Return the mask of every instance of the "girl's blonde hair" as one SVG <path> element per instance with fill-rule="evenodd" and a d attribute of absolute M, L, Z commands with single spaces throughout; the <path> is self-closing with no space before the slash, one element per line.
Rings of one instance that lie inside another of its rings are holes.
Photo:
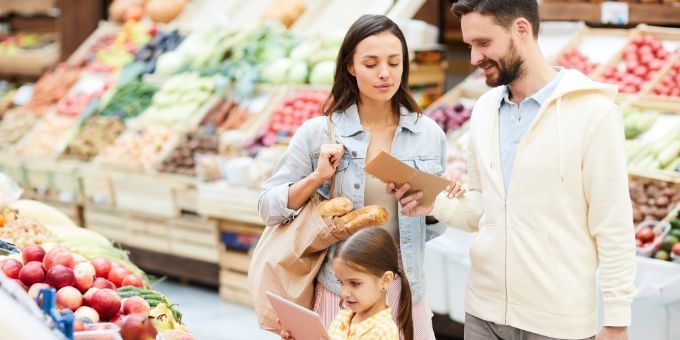
<path fill-rule="evenodd" d="M 409 340 L 413 339 L 412 300 L 410 285 L 404 272 L 399 266 L 398 253 L 395 241 L 385 229 L 381 228 L 370 228 L 359 231 L 343 242 L 335 253 L 333 258 L 342 260 L 359 271 L 367 272 L 376 277 L 382 277 L 385 272 L 391 271 L 398 275 L 401 280 L 401 289 L 398 314 L 398 325 L 405 339 Z"/>

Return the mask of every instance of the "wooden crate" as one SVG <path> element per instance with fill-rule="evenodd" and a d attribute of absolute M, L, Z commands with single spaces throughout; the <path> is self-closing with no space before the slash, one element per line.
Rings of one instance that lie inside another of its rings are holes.
<path fill-rule="evenodd" d="M 259 195 L 259 191 L 249 188 L 232 188 L 227 186 L 223 183 L 208 183 L 199 185 L 198 212 L 204 216 L 253 224 L 263 224 L 259 216 L 257 210 L 257 203 Z"/>
<path fill-rule="evenodd" d="M 220 297 L 228 301 L 246 305 L 252 306 L 252 298 L 247 280 L 247 274 L 236 272 L 230 270 L 220 269 L 220 287 L 219 291 Z"/>
<path fill-rule="evenodd" d="M 373 0 L 368 1 L 362 0 L 325 0 L 322 5 L 317 8 L 311 5 L 294 24 L 290 29 L 294 32 L 303 35 L 318 35 L 330 37 L 341 34 L 344 35 L 355 20 L 365 13 L 380 14 L 386 14 L 392 6 L 393 1 Z"/>
<path fill-rule="evenodd" d="M 285 86 L 259 85 L 255 89 L 254 94 L 240 104 L 252 114 L 241 126 L 238 130 L 244 133 L 245 138 L 252 138 L 263 129 L 266 123 L 270 120 L 273 109 L 280 104 L 285 93 Z"/>
<path fill-rule="evenodd" d="M 111 177 L 108 172 L 92 164 L 88 164 L 80 168 L 83 190 L 83 199 L 88 204 L 105 207 L 115 207 L 115 197 Z"/>
<path fill-rule="evenodd" d="M 221 249 L 220 253 L 219 264 L 220 268 L 242 273 L 248 273 L 251 257 L 249 254 L 242 252 L 237 251 L 233 251 L 226 249 Z"/>
<path fill-rule="evenodd" d="M 124 218 L 120 213 L 120 212 L 112 208 L 98 206 L 96 205 L 86 204 L 84 208 L 84 223 L 87 228 L 96 231 L 115 242 L 126 242 L 130 237 L 130 235 L 124 227 Z"/>
<path fill-rule="evenodd" d="M 75 161 L 58 160 L 54 162 L 52 182 L 53 188 L 62 201 L 83 202 L 83 191 L 82 178 L 80 174 L 80 168 L 85 164 L 81 162 Z"/>
<path fill-rule="evenodd" d="M 663 81 L 666 76 L 673 68 L 673 64 L 680 62 L 680 49 L 678 49 L 671 59 L 660 71 L 653 79 L 650 83 L 648 93 L 639 99 L 645 105 L 654 105 L 660 109 L 672 113 L 680 113 L 680 97 L 674 97 L 660 96 L 653 93 L 653 90 Z"/>
<path fill-rule="evenodd" d="M 550 61 L 553 65 L 568 51 L 577 47 L 580 52 L 588 56 L 590 51 L 594 51 L 589 41 L 595 37 L 603 37 L 610 40 L 616 39 L 622 41 L 621 45 L 608 52 L 612 53 L 608 57 L 600 61 L 598 66 L 589 75 L 593 77 L 599 76 L 604 70 L 607 65 L 615 58 L 620 57 L 620 53 L 630 40 L 635 31 L 634 29 L 621 29 L 599 28 L 584 27 L 566 44 L 558 51 Z"/>
<path fill-rule="evenodd" d="M 38 159 L 34 158 L 32 159 L 26 159 L 25 163 L 26 183 L 27 187 L 37 191 L 46 193 L 54 188 L 53 185 L 53 172 L 55 161 L 51 159 Z"/>
<path fill-rule="evenodd" d="M 100 21 L 98 26 L 96 30 L 76 49 L 66 61 L 68 65 L 75 66 L 80 65 L 88 57 L 88 53 L 101 37 L 108 34 L 116 34 L 121 28 L 120 26 L 111 22 L 107 21 Z"/>
<path fill-rule="evenodd" d="M 191 182 L 186 177 L 162 174 L 145 174 L 123 173 L 122 172 L 112 176 L 113 191 L 116 199 L 116 207 L 121 210 L 132 213 L 155 217 L 168 218 L 172 218 L 180 216 L 181 210 L 176 197 L 177 190 L 185 190 L 191 187 Z"/>
<path fill-rule="evenodd" d="M 19 186 L 26 187 L 27 185 L 27 181 L 25 173 L 24 159 L 15 155 L 3 152 L 0 152 L 0 172 L 4 173 L 14 180 Z"/>
<path fill-rule="evenodd" d="M 194 215 L 184 214 L 181 217 L 170 220 L 170 242 L 171 252 L 175 255 L 199 260 L 212 263 L 218 263 L 218 245 L 216 236 L 217 230 L 216 221 L 203 217 Z"/>
<path fill-rule="evenodd" d="M 28 76 L 32 76 L 36 77 L 41 75 L 58 62 L 60 57 L 60 49 L 58 41 L 38 49 L 33 50 L 20 51 L 13 55 L 0 55 L 0 74 L 6 74 Z"/>
<path fill-rule="evenodd" d="M 171 254 L 170 239 L 170 226 L 167 220 L 131 214 L 127 214 L 123 221 L 126 230 L 129 236 L 123 243 L 139 248 L 160 253 Z"/>

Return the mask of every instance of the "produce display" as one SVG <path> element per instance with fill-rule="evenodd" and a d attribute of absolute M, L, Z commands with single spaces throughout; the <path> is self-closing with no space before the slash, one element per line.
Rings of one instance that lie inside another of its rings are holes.
<path fill-rule="evenodd" d="M 74 159 L 82 161 L 88 161 L 92 159 L 114 142 L 119 135 L 125 130 L 125 125 L 120 119 L 107 117 L 91 117 L 84 125 L 78 134 L 67 146 L 61 158 L 68 159 Z"/>
<path fill-rule="evenodd" d="M 80 69 L 65 66 L 61 66 L 52 72 L 45 73 L 38 81 L 35 85 L 33 95 L 29 103 L 24 108 L 38 116 L 41 116 L 48 112 L 49 109 L 66 95 L 70 88 L 76 81 L 80 74 Z"/>
<path fill-rule="evenodd" d="M 202 77 L 196 73 L 183 73 L 170 78 L 164 83 L 159 91 L 152 97 L 152 105 L 145 110 L 140 116 L 135 119 L 144 125 L 164 125 L 168 126 L 186 124 L 190 118 L 196 114 L 202 106 L 213 94 L 216 90 L 216 83 L 215 79 L 207 77 Z"/>
<path fill-rule="evenodd" d="M 562 67 L 576 69 L 587 75 L 591 73 L 596 69 L 599 64 L 594 62 L 591 62 L 588 57 L 581 53 L 577 48 L 573 48 L 564 52 L 562 56 L 557 60 L 555 64 Z"/>
<path fill-rule="evenodd" d="M 110 117 L 116 117 L 126 119 L 136 117 L 150 106 L 152 98 L 158 90 L 157 86 L 140 81 L 134 80 L 117 88 L 114 93 L 100 113 L 100 115 Z"/>
<path fill-rule="evenodd" d="M 633 201 L 633 220 L 636 225 L 643 221 L 658 221 L 666 217 L 673 206 L 680 202 L 680 186 L 661 181 L 644 181 L 631 179 L 629 182 L 629 187 L 632 203 Z"/>
<path fill-rule="evenodd" d="M 652 257 L 659 260 L 668 261 L 673 261 L 680 264 L 680 210 L 668 223 L 664 222 L 658 223 L 651 222 L 641 224 L 636 231 L 636 243 L 638 255 Z"/>
<path fill-rule="evenodd" d="M 167 145 L 175 138 L 176 132 L 170 128 L 164 127 L 148 127 L 137 130 L 129 130 L 120 135 L 113 145 L 107 147 L 101 155 L 102 159 L 108 162 L 135 165 L 141 165 L 147 167 L 152 167 L 162 154 Z"/>
<path fill-rule="evenodd" d="M 21 142 L 16 151 L 18 155 L 28 157 L 45 157 L 50 156 L 56 151 L 59 144 L 65 139 L 68 134 L 77 123 L 77 119 L 70 117 L 53 115 L 44 118 L 31 132 L 27 139 Z"/>
<path fill-rule="evenodd" d="M 17 108 L 6 112 L 3 116 L 3 118 L 0 122 L 0 149 L 5 149 L 13 145 L 21 139 L 31 128 L 36 121 L 35 116 L 30 112 Z"/>
<path fill-rule="evenodd" d="M 33 219 L 19 216 L 17 219 L 16 212 L 8 211 L 6 215 L 13 214 L 16 219 L 14 220 L 9 220 L 0 227 L 0 239 L 8 239 L 18 247 L 23 248 L 30 245 L 41 244 L 52 241 L 54 237 L 46 228 Z M 9 208 L 1 208 L 5 210 Z M 2 216 L 6 216 L 4 212 Z"/>
<path fill-rule="evenodd" d="M 650 144 L 647 150 L 645 157 L 635 163 L 636 167 L 647 169 L 667 170 L 668 171 L 680 172 L 680 128 L 676 128 L 662 138 Z"/>
<path fill-rule="evenodd" d="M 62 115 L 76 117 L 81 115 L 94 99 L 100 98 L 108 89 L 111 83 L 111 79 L 103 75 L 87 73 L 81 73 L 79 80 L 74 84 L 64 98 L 60 100 L 57 106 L 57 112 Z"/>
<path fill-rule="evenodd" d="M 41 48 L 55 42 L 54 36 L 48 34 L 28 33 L 19 33 L 15 35 L 0 36 L 0 55 L 8 55 L 10 56 L 18 54 L 22 50 L 28 50 Z"/>
<path fill-rule="evenodd" d="M 664 49 L 663 42 L 653 35 L 643 35 L 635 38 L 632 41 L 624 50 L 623 59 L 617 66 L 609 66 L 602 75 L 602 80 L 606 82 L 618 85 L 621 93 L 638 93 L 646 83 L 650 81 L 655 74 L 661 69 L 671 56 L 671 52 Z"/>
<path fill-rule="evenodd" d="M 668 253 L 673 261 L 680 264 L 680 210 L 669 222 L 670 226 L 669 233 L 665 236 L 663 240 L 662 249 Z"/>
<path fill-rule="evenodd" d="M 138 49 L 149 41 L 155 33 L 155 27 L 146 24 L 129 21 L 123 25 L 112 41 L 104 47 L 94 52 L 95 58 L 88 66 L 88 69 L 97 72 L 117 72 L 126 65 L 134 60 L 134 56 Z M 100 47 L 100 45 L 95 46 Z"/>
<path fill-rule="evenodd" d="M 650 110 L 642 110 L 628 107 L 630 108 L 622 109 L 622 113 L 624 120 L 625 138 L 628 140 L 634 139 L 651 128 L 657 120 L 658 114 L 657 112 Z"/>
<path fill-rule="evenodd" d="M 321 108 L 328 96 L 328 92 L 322 91 L 301 91 L 288 97 L 283 104 L 274 109 L 271 118 L 262 135 L 258 138 L 258 142 L 262 145 L 267 146 L 271 146 L 279 142 L 291 138 L 304 121 L 317 116 L 321 115 Z"/>
<path fill-rule="evenodd" d="M 431 110 L 430 109 L 425 113 L 429 116 L 448 134 L 461 128 L 470 118 L 472 114 L 472 109 L 474 102 L 474 100 L 469 106 L 462 103 L 458 103 L 454 105 L 443 104 Z"/>
<path fill-rule="evenodd" d="M 108 11 L 110 20 L 122 23 L 131 20 L 136 21 L 142 19 L 145 15 L 155 22 L 160 23 L 167 23 L 171 21 L 180 14 L 186 4 L 187 0 L 114 0 L 110 5 Z"/>
<path fill-rule="evenodd" d="M 660 83 L 654 88 L 652 93 L 656 95 L 662 96 L 675 97 L 680 97 L 680 60 L 675 61 L 671 68 L 666 75 L 662 78 Z"/>
<path fill-rule="evenodd" d="M 216 154 L 218 151 L 218 136 L 214 135 L 206 135 L 195 133 L 188 135 L 162 163 L 159 168 L 160 171 L 191 176 L 196 176 L 196 166 L 195 156 L 198 154 Z"/>
<path fill-rule="evenodd" d="M 251 114 L 248 110 L 239 105 L 234 99 L 227 100 L 223 98 L 213 106 L 204 118 L 201 124 L 203 126 L 209 126 L 221 131 L 223 130 L 238 129 L 241 125 L 247 121 Z"/>
<path fill-rule="evenodd" d="M 180 35 L 177 30 L 174 30 L 169 32 L 159 32 L 154 38 L 141 48 L 139 50 L 135 56 L 135 62 L 141 62 L 143 66 L 141 74 L 153 74 L 155 70 L 158 58 L 163 54 L 174 50 L 179 46 L 183 39 Z"/>

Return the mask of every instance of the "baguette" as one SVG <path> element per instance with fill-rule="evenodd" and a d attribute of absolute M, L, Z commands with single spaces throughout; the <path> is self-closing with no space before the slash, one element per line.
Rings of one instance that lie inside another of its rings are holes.
<path fill-rule="evenodd" d="M 329 200 L 323 201 L 317 206 L 317 210 L 323 219 L 324 218 L 342 216 L 352 211 L 353 205 L 352 201 L 349 198 L 342 196 Z"/>
<path fill-rule="evenodd" d="M 388 221 L 388 214 L 386 208 L 376 205 L 370 205 L 356 210 L 342 216 L 334 219 L 335 225 L 343 231 L 349 234 L 351 234 L 363 228 L 374 226 L 385 225 Z"/>

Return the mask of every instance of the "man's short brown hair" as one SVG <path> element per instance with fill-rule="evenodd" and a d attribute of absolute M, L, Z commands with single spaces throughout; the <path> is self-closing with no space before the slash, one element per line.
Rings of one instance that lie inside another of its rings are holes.
<path fill-rule="evenodd" d="M 513 20 L 521 17 L 527 19 L 530 23 L 532 27 L 534 38 L 537 38 L 540 24 L 540 19 L 539 15 L 538 4 L 536 0 L 459 0 L 453 4 L 451 10 L 457 17 L 461 18 L 465 15 L 474 12 L 484 15 L 492 16 L 497 24 L 507 29 L 512 25 Z"/>

